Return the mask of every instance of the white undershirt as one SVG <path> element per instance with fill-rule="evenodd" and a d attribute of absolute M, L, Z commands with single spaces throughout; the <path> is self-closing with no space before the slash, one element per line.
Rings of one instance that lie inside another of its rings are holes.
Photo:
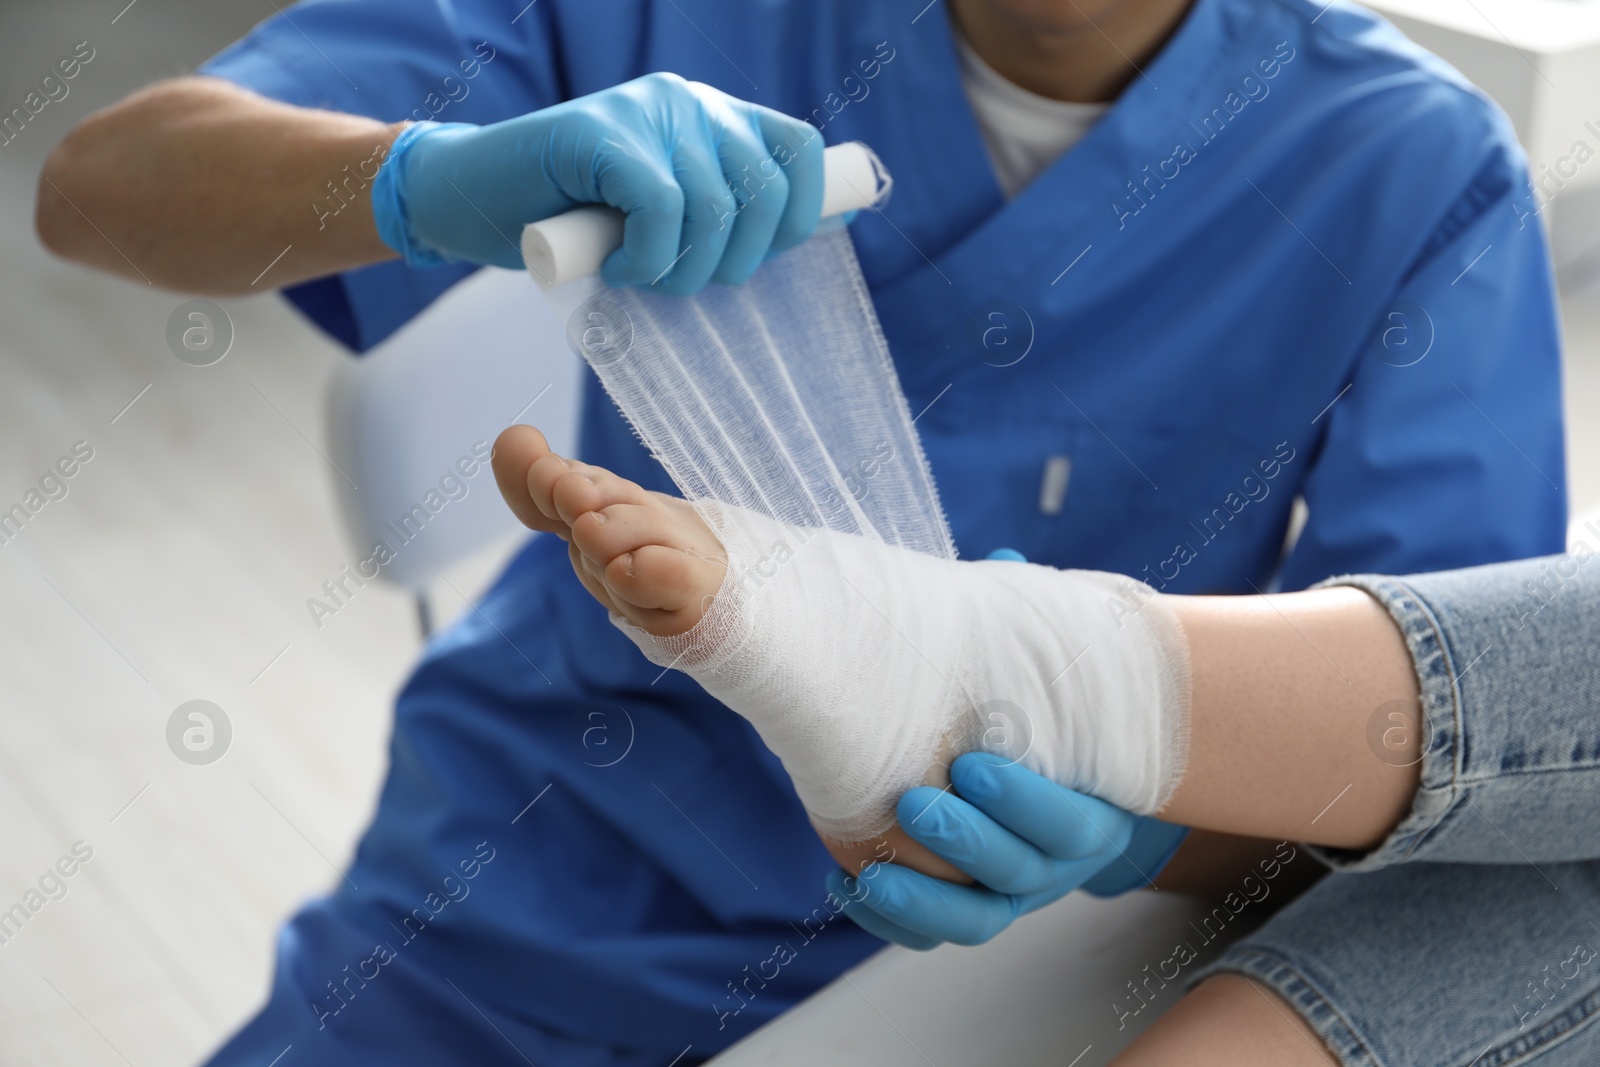
<path fill-rule="evenodd" d="M 1014 197 L 1084 135 L 1109 108 L 1110 104 L 1065 102 L 1041 96 L 1010 82 L 984 62 L 957 31 L 956 35 L 963 87 L 979 125 L 995 174 L 1008 199 Z"/>

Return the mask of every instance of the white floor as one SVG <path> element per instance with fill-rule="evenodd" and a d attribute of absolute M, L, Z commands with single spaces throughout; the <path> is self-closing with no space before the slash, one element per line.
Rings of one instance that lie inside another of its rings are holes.
<path fill-rule="evenodd" d="M 0 947 L 0 1065 L 139 1066 L 192 1063 L 241 1022 L 266 992 L 273 930 L 298 902 L 332 884 L 370 810 L 383 765 L 392 696 L 419 649 L 410 599 L 373 584 L 317 631 L 304 604 L 351 557 L 336 523 L 330 469 L 320 455 L 323 389 L 342 352 L 313 333 L 274 296 L 223 302 L 237 332 L 232 352 L 212 368 L 187 367 L 167 350 L 166 319 L 182 298 L 57 264 L 36 247 L 31 230 L 33 189 L 42 156 L 79 116 L 154 77 L 185 70 L 272 10 L 269 5 L 144 0 L 111 25 L 122 4 L 4 5 L 0 19 L 0 100 L 20 100 L 45 64 L 87 38 L 97 51 L 64 102 L 50 105 L 0 156 L 0 508 L 15 502 L 80 439 L 95 456 L 0 554 L 0 912 L 12 906 L 79 840 L 94 851 L 66 888 Z M 235 732 L 227 756 L 211 766 L 186 766 L 167 749 L 166 720 L 179 704 L 200 697 L 223 707 Z M 468 596 L 481 589 L 502 551 L 451 576 Z M 464 607 L 447 587 L 436 602 L 446 621 Z"/>
<path fill-rule="evenodd" d="M 49 108 L 0 154 L 0 507 L 10 506 L 80 439 L 95 456 L 0 555 L 0 913 L 21 899 L 77 841 L 94 854 L 0 951 L 0 1065 L 161 1065 L 193 1062 L 246 1016 L 266 991 L 272 932 L 298 901 L 332 884 L 370 810 L 382 766 L 391 698 L 418 649 L 409 599 L 372 585 L 317 631 L 303 603 L 349 559 L 332 506 L 331 471 L 320 454 L 322 389 L 341 355 L 271 297 L 223 302 L 237 333 L 232 352 L 217 366 L 195 369 L 176 360 L 165 345 L 166 320 L 181 298 L 59 265 L 36 248 L 30 228 L 33 181 L 44 152 L 82 113 L 154 77 L 185 70 L 272 8 L 268 5 L 141 0 L 116 20 L 117 4 L 4 5 L 0 20 L 0 104 L 20 99 L 48 62 L 86 38 L 98 49 L 66 100 Z M 1600 285 L 1567 298 L 1575 500 L 1600 500 Z M 223 707 L 235 731 L 227 756 L 211 766 L 187 766 L 167 750 L 165 723 L 178 704 L 201 697 Z M 454 583 L 470 595 L 481 587 L 504 549 L 466 565 Z M 448 616 L 464 605 L 440 600 Z"/>

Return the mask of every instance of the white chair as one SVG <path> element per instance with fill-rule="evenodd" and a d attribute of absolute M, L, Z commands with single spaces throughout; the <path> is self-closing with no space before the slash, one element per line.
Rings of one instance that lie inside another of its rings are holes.
<path fill-rule="evenodd" d="M 378 570 L 381 579 L 399 584 L 414 594 L 424 637 L 432 628 L 426 588 L 450 565 L 521 528 L 500 498 L 485 459 L 497 434 L 515 421 L 534 422 L 545 432 L 556 450 L 571 456 L 576 442 L 579 390 L 584 367 L 566 344 L 563 327 L 526 273 L 485 268 L 454 287 L 411 322 L 360 360 L 350 360 L 334 375 L 326 410 L 330 459 L 343 475 L 333 479 L 350 542 L 358 560 L 371 558 L 375 544 L 386 544 L 394 556 Z"/>

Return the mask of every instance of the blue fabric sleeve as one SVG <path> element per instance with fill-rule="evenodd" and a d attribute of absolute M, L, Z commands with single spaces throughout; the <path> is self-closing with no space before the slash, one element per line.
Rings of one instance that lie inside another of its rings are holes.
<path fill-rule="evenodd" d="M 549 2 L 528 6 L 519 19 L 515 0 L 304 0 L 257 25 L 250 33 L 202 65 L 199 73 L 226 78 L 268 97 L 300 106 L 327 108 L 389 122 L 430 120 L 488 123 L 555 103 L 564 97 Z"/>
<path fill-rule="evenodd" d="M 1318 418 L 1325 427 L 1314 465 L 1302 489 L 1310 517 L 1284 569 L 1282 588 L 1302 589 L 1326 575 L 1351 572 L 1416 573 L 1547 554 L 1563 548 L 1566 507 L 1559 334 L 1554 283 L 1544 234 L 1537 220 L 1517 208 L 1527 187 L 1526 169 L 1513 147 L 1494 141 L 1487 159 L 1441 221 L 1389 305 L 1381 311 L 1368 344 L 1354 363 L 1347 390 Z"/>
<path fill-rule="evenodd" d="M 489 123 L 548 106 L 565 98 L 551 3 L 527 4 L 510 0 L 305 0 L 260 23 L 251 33 L 202 65 L 197 73 L 223 78 L 269 98 L 298 106 L 330 109 L 388 122 L 432 120 Z M 358 353 L 376 345 L 475 268 L 462 264 L 416 269 L 396 260 L 293 286 L 284 295 L 324 330 Z"/>

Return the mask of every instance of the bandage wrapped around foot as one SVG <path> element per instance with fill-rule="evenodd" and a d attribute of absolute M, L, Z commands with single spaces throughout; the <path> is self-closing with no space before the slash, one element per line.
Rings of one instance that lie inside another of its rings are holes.
<path fill-rule="evenodd" d="M 1159 810 L 1177 786 L 1186 762 L 1190 670 L 1182 631 L 1170 608 L 1147 586 L 1118 576 L 1017 563 L 959 561 L 846 230 L 826 224 L 813 239 L 767 262 L 748 283 L 681 298 L 578 281 L 548 294 L 568 316 L 569 337 L 643 440 L 720 539 L 728 561 L 727 576 L 696 627 L 674 638 L 658 638 L 614 618 L 653 662 L 688 672 L 713 696 L 750 721 L 783 763 L 817 829 L 839 843 L 866 841 L 892 826 L 899 796 L 924 781 L 943 783 L 943 767 L 957 755 L 980 747 L 1014 759 L 1049 778 L 1142 814 Z"/>
<path fill-rule="evenodd" d="M 661 639 L 617 620 L 653 662 L 687 671 L 713 696 L 750 719 L 784 764 L 819 831 L 843 843 L 871 838 L 891 826 L 898 797 L 925 781 L 955 754 L 982 748 L 1016 760 L 1047 777 L 1143 814 L 1157 810 L 1171 793 L 1183 761 L 1187 675 L 1181 633 L 1166 606 L 1119 587 L 1126 578 L 1012 562 L 960 562 L 818 527 L 789 526 L 750 511 L 709 502 L 703 510 L 728 554 L 729 573 L 702 621 L 682 636 Z"/>

